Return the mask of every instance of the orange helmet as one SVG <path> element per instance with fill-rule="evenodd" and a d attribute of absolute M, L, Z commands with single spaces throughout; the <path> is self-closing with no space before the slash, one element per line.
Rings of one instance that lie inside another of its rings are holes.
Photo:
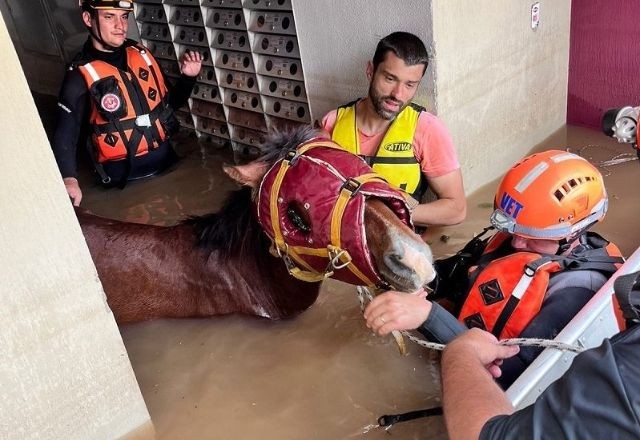
<path fill-rule="evenodd" d="M 602 176 L 596 167 L 580 156 L 565 151 L 550 150 L 526 157 L 511 168 L 503 178 L 496 193 L 494 204 L 495 210 L 491 216 L 491 222 L 497 230 L 535 239 L 572 240 L 594 223 L 600 221 L 607 211 L 608 199 Z"/>

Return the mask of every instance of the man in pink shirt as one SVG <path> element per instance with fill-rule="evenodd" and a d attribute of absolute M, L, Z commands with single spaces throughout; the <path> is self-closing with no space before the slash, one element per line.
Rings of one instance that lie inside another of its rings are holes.
<path fill-rule="evenodd" d="M 428 186 L 438 198 L 434 201 L 419 204 L 413 212 L 413 219 L 416 226 L 439 225 L 450 225 L 460 223 L 466 217 L 466 202 L 459 162 L 450 135 L 442 122 L 419 106 L 411 102 L 425 73 L 428 63 L 428 54 L 422 41 L 415 35 L 404 32 L 395 32 L 380 40 L 372 61 L 367 62 L 366 74 L 370 83 L 368 96 L 340 107 L 328 113 L 322 120 L 322 127 L 335 141 L 346 149 L 365 158 L 372 167 L 392 184 L 412 195 L 419 202 Z"/>

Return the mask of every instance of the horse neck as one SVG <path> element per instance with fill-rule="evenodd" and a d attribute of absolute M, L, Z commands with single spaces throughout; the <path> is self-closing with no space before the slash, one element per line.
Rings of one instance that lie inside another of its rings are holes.
<path fill-rule="evenodd" d="M 198 290 L 197 315 L 202 316 L 236 312 L 273 319 L 280 319 L 293 316 L 303 311 L 315 302 L 319 293 L 320 283 L 307 283 L 296 279 L 288 274 L 284 264 L 281 260 L 270 255 L 265 246 L 259 253 L 234 255 L 228 256 L 221 252 L 214 250 L 209 253 Z M 209 282 L 218 285 L 216 289 L 210 289 Z"/>
<path fill-rule="evenodd" d="M 303 283 L 288 275 L 283 262 L 269 254 L 269 244 L 265 234 L 257 222 L 251 210 L 252 204 L 252 193 L 248 187 L 231 193 L 218 213 L 192 219 L 183 224 L 198 242 L 198 251 L 206 254 L 206 265 L 192 265 L 201 272 L 191 279 L 191 292 L 196 292 L 199 296 L 195 302 L 198 306 L 197 314 L 203 315 L 238 312 L 252 314 L 277 319 L 292 315 L 305 309 L 316 299 L 319 289 L 318 285 Z"/>
<path fill-rule="evenodd" d="M 225 249 L 225 238 L 234 234 L 226 234 L 233 229 L 230 224 L 219 230 L 215 240 L 203 245 L 202 240 L 203 229 L 195 227 L 195 221 L 168 227 L 161 227 L 121 222 L 79 213 L 80 223 L 110 306 L 117 321 L 123 323 L 170 317 L 174 318 L 241 313 L 277 319 L 293 316 L 307 308 L 315 301 L 319 292 L 319 284 L 304 283 L 288 275 L 283 262 L 269 254 L 265 236 L 256 224 L 248 224 L 245 240 Z"/>

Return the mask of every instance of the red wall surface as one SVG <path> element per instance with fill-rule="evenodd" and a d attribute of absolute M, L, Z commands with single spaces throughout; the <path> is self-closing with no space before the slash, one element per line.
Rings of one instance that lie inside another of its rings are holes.
<path fill-rule="evenodd" d="M 629 105 L 640 106 L 640 0 L 572 0 L 567 123 L 600 129 L 601 114 L 607 109 Z"/>

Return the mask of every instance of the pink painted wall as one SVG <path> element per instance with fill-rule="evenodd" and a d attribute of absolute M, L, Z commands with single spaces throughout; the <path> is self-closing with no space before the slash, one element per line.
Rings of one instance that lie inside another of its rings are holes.
<path fill-rule="evenodd" d="M 640 106 L 640 0 L 572 0 L 567 119 L 567 123 L 595 128 L 599 129 L 602 114 L 606 109 L 628 105 Z"/>

